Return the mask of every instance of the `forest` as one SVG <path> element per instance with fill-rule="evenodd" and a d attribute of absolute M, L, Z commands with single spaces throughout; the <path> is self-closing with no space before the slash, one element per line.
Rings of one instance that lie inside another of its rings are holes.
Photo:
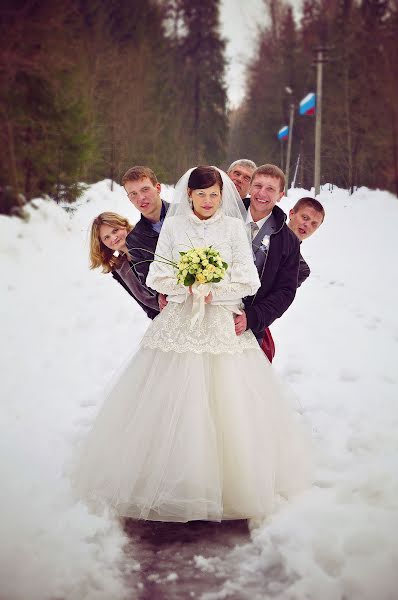
<path fill-rule="evenodd" d="M 228 151 L 229 157 L 247 155 L 257 163 L 268 162 L 281 163 L 281 143 L 277 139 L 277 132 L 280 127 L 289 123 L 289 106 L 292 100 L 297 105 L 308 92 L 316 92 L 316 71 L 314 63 L 317 48 L 324 48 L 322 118 L 321 183 L 331 183 L 350 190 L 360 186 L 388 189 L 398 194 L 398 4 L 396 0 L 303 0 L 301 22 L 295 23 L 291 6 L 278 0 L 269 0 L 265 2 L 268 13 L 268 24 L 260 34 L 257 54 L 248 66 L 246 95 L 243 104 L 231 115 L 230 137 Z M 313 184 L 314 156 L 314 116 L 299 116 L 296 109 L 292 145 L 292 169 L 300 156 L 296 185 L 310 189 Z M 286 94 L 286 88 L 291 88 L 292 94 Z"/>
<path fill-rule="evenodd" d="M 257 47 L 247 67 L 245 95 L 241 106 L 232 110 L 228 107 L 225 52 L 226 42 L 220 31 L 220 0 L 57 0 L 2 0 L 0 7 L 0 213 L 15 213 L 26 201 L 42 195 L 58 201 L 74 202 L 86 184 L 107 178 L 119 182 L 124 171 L 134 164 L 150 165 L 164 183 L 174 183 L 185 169 L 196 164 L 214 164 L 225 168 L 235 158 L 247 157 L 260 164 L 271 161 L 285 168 L 286 150 L 277 139 L 277 130 L 288 121 L 289 104 L 298 102 L 309 92 L 315 92 L 316 72 L 313 65 L 316 48 L 325 48 L 321 162 L 321 183 L 332 183 L 351 190 L 362 185 L 398 192 L 398 80 L 395 73 L 398 62 L 398 6 L 396 0 L 304 0 L 301 17 L 296 23 L 291 5 L 283 0 L 264 0 L 264 20 L 258 24 Z M 313 183 L 314 143 L 314 118 L 295 113 L 291 169 L 301 157 L 295 185 L 310 188 Z"/>

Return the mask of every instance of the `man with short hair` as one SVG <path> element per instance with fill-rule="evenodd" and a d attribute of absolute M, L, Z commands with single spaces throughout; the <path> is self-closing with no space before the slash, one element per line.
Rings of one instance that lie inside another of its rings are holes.
<path fill-rule="evenodd" d="M 242 199 L 246 199 L 250 186 L 251 180 L 253 173 L 256 168 L 256 164 L 252 161 L 248 159 L 238 159 L 232 163 L 228 169 L 227 173 L 230 178 L 236 186 L 238 192 Z"/>
<path fill-rule="evenodd" d="M 301 242 L 311 236 L 320 226 L 323 222 L 325 217 L 325 211 L 321 203 L 317 200 L 311 197 L 300 198 L 289 212 L 289 219 L 288 226 L 295 234 Z M 310 269 L 300 252 L 300 261 L 298 279 L 298 288 L 310 274 Z"/>
<path fill-rule="evenodd" d="M 325 216 L 325 211 L 321 203 L 317 200 L 311 197 L 300 198 L 289 212 L 289 220 L 288 225 L 301 241 L 311 236 L 319 227 L 323 223 Z"/>
<path fill-rule="evenodd" d="M 122 183 L 129 199 L 132 203 L 141 213 L 141 217 L 126 239 L 126 243 L 130 257 L 129 266 L 134 272 L 142 287 L 143 294 L 142 299 L 137 292 L 137 285 L 132 291 L 132 286 L 129 286 L 128 272 L 123 279 L 118 273 L 113 273 L 114 278 L 133 296 L 151 319 L 155 318 L 159 312 L 158 301 L 158 294 L 146 286 L 146 279 L 150 264 L 153 260 L 159 235 L 169 204 L 160 198 L 161 186 L 155 174 L 148 166 L 133 166 L 122 176 Z M 148 293 L 154 296 L 152 307 L 148 307 Z"/>
<path fill-rule="evenodd" d="M 294 232 L 300 243 L 305 239 L 311 236 L 323 222 L 325 214 L 324 208 L 319 201 L 310 197 L 304 197 L 298 201 L 289 212 L 290 219 L 287 226 Z M 271 332 L 268 327 L 264 333 L 264 337 L 261 346 L 262 349 L 271 362 L 275 354 L 275 344 Z M 305 281 L 310 274 L 310 269 L 300 252 L 297 288 Z"/>
<path fill-rule="evenodd" d="M 252 239 L 252 247 L 261 285 L 255 296 L 244 298 L 244 311 L 235 318 L 235 329 L 238 336 L 248 329 L 252 330 L 261 346 L 270 324 L 282 315 L 291 304 L 296 294 L 299 263 L 299 242 L 296 236 L 286 225 L 286 214 L 276 205 L 284 195 L 285 179 L 284 173 L 276 165 L 266 164 L 257 168 L 253 173 L 250 190 L 251 198 L 243 201 L 248 209 L 247 223 L 250 228 Z"/>

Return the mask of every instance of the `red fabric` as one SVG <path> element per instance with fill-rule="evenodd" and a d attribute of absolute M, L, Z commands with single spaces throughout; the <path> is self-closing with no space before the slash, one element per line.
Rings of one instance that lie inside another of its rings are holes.
<path fill-rule="evenodd" d="M 261 347 L 262 350 L 265 354 L 271 363 L 275 355 L 275 346 L 273 338 L 269 329 L 270 328 L 266 328 L 264 332 L 264 336 Z"/>

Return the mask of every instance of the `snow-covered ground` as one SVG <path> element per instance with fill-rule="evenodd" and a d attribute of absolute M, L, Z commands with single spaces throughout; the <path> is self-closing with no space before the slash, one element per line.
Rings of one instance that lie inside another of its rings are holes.
<path fill-rule="evenodd" d="M 398 199 L 390 193 L 360 189 L 350 198 L 344 190 L 322 191 L 320 198 L 326 209 L 326 219 L 320 230 L 301 247 L 313 273 L 298 291 L 294 304 L 272 329 L 277 346 L 276 369 L 296 394 L 313 427 L 317 462 L 316 482 L 312 489 L 283 507 L 252 533 L 253 543 L 235 549 L 225 560 L 197 557 L 197 571 L 218 570 L 229 578 L 221 589 L 204 594 L 203 600 L 229 597 L 254 598 L 274 598 L 286 600 L 392 600 L 397 597 L 398 581 L 398 459 L 397 361 L 398 351 L 398 290 L 395 241 L 398 218 Z M 29 222 L 0 216 L 2 348 L 1 457 L 0 532 L 0 596 L 8 600 L 83 599 L 116 599 L 124 597 L 124 572 L 139 568 L 140 556 L 127 559 L 122 550 L 126 540 L 118 522 L 108 515 L 95 516 L 73 498 L 68 477 L 76 447 L 94 419 L 104 386 L 118 367 L 136 347 L 149 322 L 142 311 L 112 277 L 88 270 L 88 232 L 91 219 L 104 210 L 119 212 L 136 221 L 139 216 L 117 184 L 111 193 L 108 181 L 91 186 L 74 212 L 69 213 L 52 203 L 36 199 L 29 208 Z M 292 190 L 280 205 L 287 211 L 298 197 L 309 194 L 303 190 Z"/>

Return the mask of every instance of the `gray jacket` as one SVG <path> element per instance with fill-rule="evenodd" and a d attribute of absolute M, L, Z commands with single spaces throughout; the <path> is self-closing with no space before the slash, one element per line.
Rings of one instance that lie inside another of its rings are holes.
<path fill-rule="evenodd" d="M 131 258 L 130 262 L 130 266 L 134 275 L 137 280 L 138 285 L 132 285 L 128 283 L 115 271 L 112 272 L 113 277 L 132 295 L 147 314 L 149 318 L 154 319 L 159 313 L 158 300 L 158 293 L 146 286 L 146 279 L 150 264 L 153 260 L 159 235 L 153 228 L 151 222 L 142 215 L 140 219 L 126 238 L 126 244 Z M 169 207 L 169 203 L 162 199 L 162 210 L 161 215 L 165 215 Z"/>

